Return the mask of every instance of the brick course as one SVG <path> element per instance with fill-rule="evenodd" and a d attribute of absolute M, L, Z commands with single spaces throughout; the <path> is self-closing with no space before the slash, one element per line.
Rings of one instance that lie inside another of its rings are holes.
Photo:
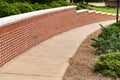
<path fill-rule="evenodd" d="M 4 65 L 6 63 L 16 56 L 19 55 L 25 51 L 26 51 L 32 47 L 47 39 L 52 37 L 53 36 L 69 30 L 84 25 L 96 22 L 102 21 L 115 19 L 115 16 L 111 15 L 104 14 L 93 12 L 85 11 L 76 13 L 76 9 L 74 8 L 66 9 L 64 9 L 59 11 L 55 11 L 50 13 L 45 13 L 47 14 L 40 15 L 25 19 L 21 21 L 19 21 L 12 23 L 6 25 L 0 26 L 0 66 Z"/>

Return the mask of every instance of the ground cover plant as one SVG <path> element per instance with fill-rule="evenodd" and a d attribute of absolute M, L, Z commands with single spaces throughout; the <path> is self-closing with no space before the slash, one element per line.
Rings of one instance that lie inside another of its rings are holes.
<path fill-rule="evenodd" d="M 120 31 L 120 20 L 118 23 L 114 23 L 110 25 L 110 26 L 118 31 Z"/>
<path fill-rule="evenodd" d="M 95 49 L 96 47 L 96 53 L 98 54 L 112 52 L 120 51 L 120 37 L 119 39 L 120 35 L 120 33 L 119 35 L 120 30 L 117 29 L 117 27 L 113 26 L 112 25 L 106 28 L 101 25 L 101 29 L 102 31 L 98 36 L 97 38 L 92 38 L 93 42 L 92 45 Z"/>
<path fill-rule="evenodd" d="M 99 72 L 105 75 L 110 76 L 114 78 L 120 77 L 120 52 L 112 52 L 114 53 L 105 54 L 107 55 L 102 55 L 100 56 L 98 61 L 95 62 L 93 66 L 94 66 L 94 68 L 95 72 Z"/>
<path fill-rule="evenodd" d="M 103 54 L 105 55 L 100 55 L 98 62 L 97 60 L 93 65 L 95 73 L 96 72 L 98 72 L 104 75 L 110 76 L 114 78 L 120 77 L 120 21 L 117 23 L 115 23 L 107 27 L 106 28 L 101 25 L 102 29 L 101 28 L 101 33 L 97 35 L 99 36 L 96 38 L 92 38 L 93 42 L 92 45 L 95 49 L 96 47 L 96 53 L 99 54 Z"/>

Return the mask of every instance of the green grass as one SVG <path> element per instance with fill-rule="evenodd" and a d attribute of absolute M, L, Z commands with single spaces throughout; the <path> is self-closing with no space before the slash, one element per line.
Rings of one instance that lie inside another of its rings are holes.
<path fill-rule="evenodd" d="M 99 11 L 111 13 L 115 13 L 114 14 L 116 13 L 116 8 L 103 7 L 96 7 L 88 6 L 89 9 Z M 120 11 L 120 9 L 118 10 Z M 118 13 L 120 14 L 120 12 Z"/>

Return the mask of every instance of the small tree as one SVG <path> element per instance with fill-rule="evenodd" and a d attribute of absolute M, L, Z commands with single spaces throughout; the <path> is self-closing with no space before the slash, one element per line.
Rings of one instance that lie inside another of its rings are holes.
<path fill-rule="evenodd" d="M 89 0 L 84 0 L 86 4 L 86 6 L 88 6 Z"/>
<path fill-rule="evenodd" d="M 85 0 L 75 0 L 72 2 L 83 2 Z"/>

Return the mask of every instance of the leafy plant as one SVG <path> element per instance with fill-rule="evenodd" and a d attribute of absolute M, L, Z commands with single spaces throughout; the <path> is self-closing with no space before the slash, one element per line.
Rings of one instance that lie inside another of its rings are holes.
<path fill-rule="evenodd" d="M 17 8 L 13 5 L 9 4 L 6 2 L 0 2 L 0 17 L 10 16 L 11 15 L 20 14 L 21 13 L 18 8 Z"/>
<path fill-rule="evenodd" d="M 39 10 L 51 8 L 49 6 L 45 4 L 41 4 L 35 3 L 36 4 L 32 4 L 33 9 L 35 10 Z"/>
<path fill-rule="evenodd" d="M 94 71 L 97 72 L 102 73 L 104 75 L 110 76 L 114 78 L 119 77 L 120 77 L 120 52 L 113 52 L 115 53 L 110 53 L 105 55 L 101 55 L 99 58 L 99 60 L 94 63 L 93 68 L 94 66 Z"/>
<path fill-rule="evenodd" d="M 84 9 L 86 9 L 87 8 L 85 4 L 81 2 L 80 3 L 75 5 L 77 5 L 77 10 Z"/>
<path fill-rule="evenodd" d="M 111 25 L 110 26 L 118 31 L 120 31 L 120 21 Z"/>
<path fill-rule="evenodd" d="M 63 0 L 29 0 L 30 2 L 34 4 L 34 3 L 38 3 L 42 4 L 51 3 L 53 1 L 57 2 L 60 1 L 65 1 Z"/>
<path fill-rule="evenodd" d="M 98 35 L 98 38 L 92 38 L 93 42 L 91 45 L 92 46 L 95 48 L 96 48 L 96 53 L 98 54 L 112 52 L 120 51 L 120 37 L 119 39 L 120 35 L 119 33 L 120 31 L 118 31 L 115 29 L 111 27 L 108 27 L 106 28 L 101 25 L 102 29 L 101 28 L 102 32 Z"/>
<path fill-rule="evenodd" d="M 75 5 L 75 3 L 65 2 L 67 1 L 60 1 L 62 0 L 58 1 L 58 3 L 62 6 L 64 6 Z"/>
<path fill-rule="evenodd" d="M 21 2 L 17 3 L 19 2 L 13 4 L 13 5 L 18 8 L 21 13 L 23 13 L 33 11 L 33 9 L 31 5 L 32 4 L 26 3 L 19 3 Z"/>
<path fill-rule="evenodd" d="M 84 1 L 91 2 L 103 2 L 103 0 L 86 0 Z"/>
<path fill-rule="evenodd" d="M 56 7 L 60 7 L 62 5 L 56 2 L 57 1 L 53 1 L 47 5 L 49 5 L 49 6 L 53 8 Z"/>
<path fill-rule="evenodd" d="M 0 0 L 0 1 L 4 1 L 10 3 L 22 2 L 30 2 L 30 0 Z"/>

